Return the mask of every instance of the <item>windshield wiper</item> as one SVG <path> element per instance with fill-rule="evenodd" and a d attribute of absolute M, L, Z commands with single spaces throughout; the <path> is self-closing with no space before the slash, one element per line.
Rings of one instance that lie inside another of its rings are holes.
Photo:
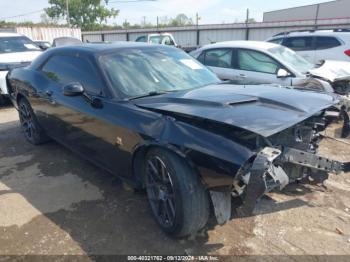
<path fill-rule="evenodd" d="M 171 92 L 172 91 L 151 91 L 151 92 L 141 95 L 138 96 L 128 97 L 127 100 L 133 100 L 146 97 L 156 96 L 164 94 Z"/>

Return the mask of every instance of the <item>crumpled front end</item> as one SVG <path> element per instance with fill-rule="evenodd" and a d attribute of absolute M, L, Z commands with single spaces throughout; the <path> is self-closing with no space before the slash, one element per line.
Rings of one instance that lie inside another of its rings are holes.
<path fill-rule="evenodd" d="M 284 147 L 286 148 L 281 149 L 270 147 L 266 147 L 258 153 L 250 168 L 249 177 L 247 181 L 245 193 L 246 195 L 243 199 L 243 203 L 237 210 L 238 216 L 248 216 L 252 214 L 255 207 L 256 201 L 266 193 L 276 188 L 282 190 L 287 184 L 304 178 L 308 176 L 313 177 L 317 179 L 318 176 L 325 177 L 324 174 L 330 172 L 338 174 L 343 170 L 343 163 L 320 156 L 315 154 L 292 148 Z"/>
<path fill-rule="evenodd" d="M 231 188 L 211 189 L 210 192 L 216 217 L 219 224 L 223 224 L 230 219 L 232 214 L 231 203 L 232 199 L 239 199 L 240 205 L 236 210 L 237 216 L 244 217 L 252 215 L 257 202 L 264 194 L 275 189 L 281 190 L 290 183 L 307 178 L 321 182 L 327 178 L 329 173 L 340 174 L 344 169 L 344 164 L 340 162 L 321 156 L 317 154 L 318 145 L 321 139 L 320 132 L 326 128 L 327 119 L 325 115 L 321 116 L 315 116 L 300 123 L 279 133 L 260 140 L 257 144 L 256 155 L 244 164 L 236 175 Z"/>

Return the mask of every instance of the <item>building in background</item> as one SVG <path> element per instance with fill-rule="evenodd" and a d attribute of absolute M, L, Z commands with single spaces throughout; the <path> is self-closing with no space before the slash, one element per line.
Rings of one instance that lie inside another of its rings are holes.
<path fill-rule="evenodd" d="M 350 0 L 337 0 L 335 1 L 325 2 L 323 3 L 304 6 L 297 7 L 265 12 L 263 16 L 263 22 L 276 22 L 287 21 L 310 20 L 316 20 L 314 21 L 325 19 L 333 19 L 350 18 Z"/>

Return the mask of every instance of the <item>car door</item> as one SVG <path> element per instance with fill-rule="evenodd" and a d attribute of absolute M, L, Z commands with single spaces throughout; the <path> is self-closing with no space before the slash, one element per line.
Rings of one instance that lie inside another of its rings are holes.
<path fill-rule="evenodd" d="M 231 48 L 217 48 L 213 49 L 205 50 L 197 59 L 209 68 L 222 80 L 229 80 L 236 81 L 237 79 L 237 73 L 235 69 L 233 69 L 232 65 L 233 53 L 233 49 Z"/>
<path fill-rule="evenodd" d="M 268 84 L 275 83 L 283 85 L 291 85 L 291 77 L 287 76 L 282 78 L 277 78 L 277 73 L 279 69 L 285 69 L 280 63 L 268 55 L 259 51 L 249 49 L 245 49 L 239 48 L 237 51 L 236 60 L 234 64 L 240 77 L 243 84 Z"/>
<path fill-rule="evenodd" d="M 73 54 L 71 55 L 57 55 L 51 58 L 42 68 L 42 72 L 50 79 L 50 83 L 47 88 L 46 92 L 49 96 L 46 109 L 47 119 L 45 126 L 49 134 L 62 143 L 99 165 L 118 175 L 124 176 L 128 175 L 125 165 L 120 163 L 127 163 L 128 153 L 120 149 L 116 144 L 118 135 L 123 131 L 119 127 L 106 120 L 106 110 L 108 110 L 110 103 L 110 99 L 106 94 L 106 90 L 104 82 L 98 69 L 90 59 Z M 83 95 L 75 96 L 68 96 L 64 95 L 63 90 L 65 86 L 72 83 L 80 83 L 85 90 Z"/>
<path fill-rule="evenodd" d="M 314 42 L 315 40 L 313 36 L 297 36 L 293 37 L 286 37 L 283 41 L 283 45 L 293 50 L 310 62 L 314 64 L 315 62 L 315 46 Z"/>

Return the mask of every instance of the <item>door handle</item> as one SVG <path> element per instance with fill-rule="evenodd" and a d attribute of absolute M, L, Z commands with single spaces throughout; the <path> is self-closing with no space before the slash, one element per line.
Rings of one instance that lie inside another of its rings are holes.
<path fill-rule="evenodd" d="M 245 78 L 248 77 L 244 74 L 239 74 L 239 77 L 241 78 Z"/>
<path fill-rule="evenodd" d="M 51 90 L 46 90 L 45 93 L 47 96 L 51 97 L 53 93 Z"/>

